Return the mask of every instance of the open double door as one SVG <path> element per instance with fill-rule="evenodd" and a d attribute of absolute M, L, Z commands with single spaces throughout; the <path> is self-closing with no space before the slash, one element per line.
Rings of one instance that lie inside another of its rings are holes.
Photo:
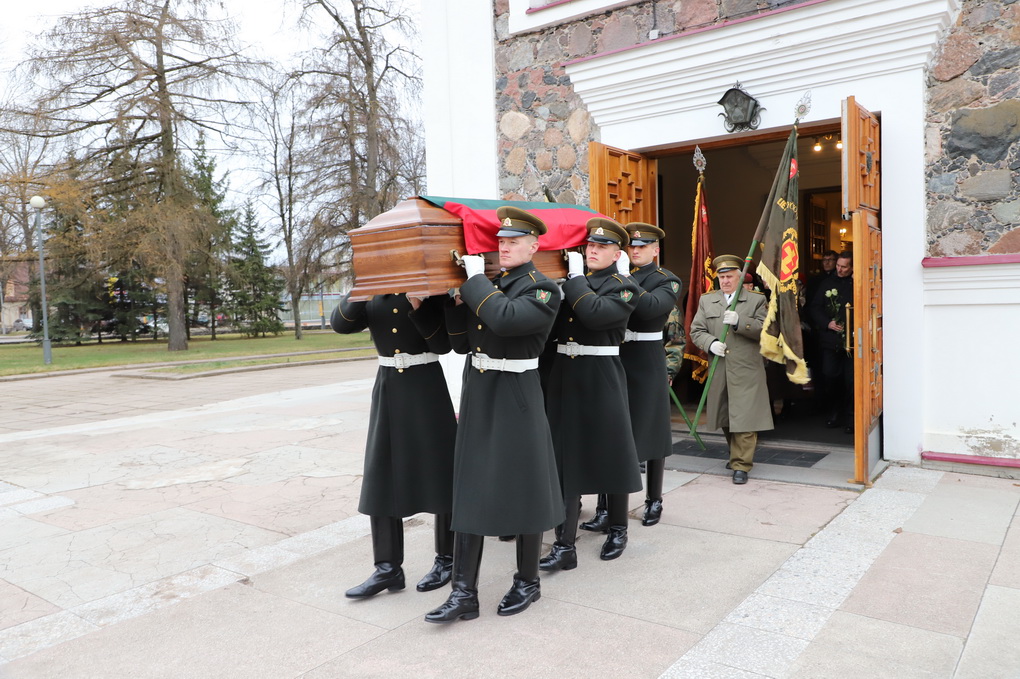
<path fill-rule="evenodd" d="M 842 194 L 843 218 L 852 222 L 854 265 L 854 290 L 853 339 L 855 406 L 854 439 L 855 461 L 851 483 L 869 485 L 881 456 L 882 372 L 882 248 L 880 217 L 880 125 L 877 117 L 856 103 L 854 96 L 843 101 L 841 126 L 842 152 Z M 654 224 L 658 223 L 657 176 L 656 158 L 592 142 L 589 149 L 591 207 L 622 223 L 637 221 Z M 753 136 L 744 136 L 734 143 L 754 143 L 762 140 Z M 780 132 L 784 140 L 788 129 Z"/>

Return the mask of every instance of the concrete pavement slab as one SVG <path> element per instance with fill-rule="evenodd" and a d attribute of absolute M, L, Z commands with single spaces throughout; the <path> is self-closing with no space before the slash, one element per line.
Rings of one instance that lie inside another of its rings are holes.
<path fill-rule="evenodd" d="M 1020 516 L 1015 516 L 1012 520 L 990 579 L 989 584 L 1011 587 L 1020 589 Z"/>
<path fill-rule="evenodd" d="M 951 678 L 962 649 L 962 642 L 960 638 L 844 612 L 835 612 L 825 627 L 783 676 L 792 679 L 817 679 L 821 677 L 895 677 L 899 679 L 929 679 L 933 677 Z"/>
<path fill-rule="evenodd" d="M 981 541 L 990 544 L 1001 544 L 1020 501 L 1020 487 L 1013 486 L 1006 480 L 947 473 L 926 498 L 924 503 L 903 527 L 908 531 L 964 540 Z"/>
<path fill-rule="evenodd" d="M 1020 646 L 1015 642 L 1020 633 L 1020 616 L 1016 615 L 1020 607 L 1020 589 L 990 585 L 983 599 L 961 657 L 954 679 L 1003 679 L 1020 676 Z"/>
<path fill-rule="evenodd" d="M 914 533 L 904 532 L 897 536 L 875 562 L 842 607 L 844 611 L 963 638 L 968 634 L 999 551 L 999 546 Z"/>

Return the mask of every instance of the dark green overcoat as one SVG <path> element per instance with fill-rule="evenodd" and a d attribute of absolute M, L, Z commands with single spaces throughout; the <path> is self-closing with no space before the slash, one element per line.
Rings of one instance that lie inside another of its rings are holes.
<path fill-rule="evenodd" d="M 728 353 L 719 359 L 707 399 L 707 424 L 714 429 L 725 427 L 734 432 L 764 431 L 773 429 L 771 406 L 768 394 L 763 358 L 760 353 L 760 333 L 766 316 L 767 304 L 763 294 L 739 289 L 740 298 L 735 308 L 738 314 L 739 324 L 728 331 L 726 341 Z M 721 336 L 723 325 L 722 318 L 727 307 L 724 294 L 719 290 L 702 295 L 697 312 L 691 324 L 691 340 L 707 354 L 711 360 L 714 356 L 709 349 L 710 345 Z"/>
<path fill-rule="evenodd" d="M 442 368 L 437 362 L 400 369 L 379 365 L 372 394 L 359 512 L 373 516 L 405 517 L 420 512 L 449 513 L 452 506 L 452 482 L 456 420 Z M 404 294 L 375 296 L 367 302 L 351 302 L 345 297 L 331 315 L 331 324 L 336 333 L 353 333 L 368 327 L 379 355 L 392 357 L 396 354 L 447 353 L 450 345 L 444 322 L 443 299 L 429 298 L 414 312 Z"/>
<path fill-rule="evenodd" d="M 549 379 L 547 406 L 559 468 L 564 497 L 600 493 L 619 494 L 639 491 L 642 487 L 629 411 L 625 373 L 619 356 L 579 356 L 572 358 L 557 352 Z M 623 339 L 628 319 L 636 304 L 641 289 L 617 273 L 615 265 L 601 271 L 566 280 L 563 286 L 564 300 L 554 332 L 556 342 L 562 344 L 570 342 L 591 346 L 619 346 Z"/>
<path fill-rule="evenodd" d="M 503 535 L 541 533 L 562 523 L 565 517 L 538 369 L 518 373 L 494 370 L 479 371 L 467 364 L 461 400 L 455 459 L 452 527 L 454 531 L 479 535 Z M 494 359 L 531 359 L 540 356 L 562 300 L 557 285 L 528 263 L 506 272 L 494 282 L 479 274 L 468 279 L 460 288 L 462 304 L 448 308 L 447 322 L 453 348 L 459 353 L 482 354 Z"/>
<path fill-rule="evenodd" d="M 626 375 L 630 415 L 639 461 L 665 458 L 672 453 L 672 437 L 670 411 L 669 385 L 666 367 L 666 357 L 661 336 L 670 312 L 674 309 L 681 292 L 681 282 L 674 274 L 652 262 L 642 267 L 633 268 L 630 280 L 642 288 L 635 308 L 628 321 L 627 329 L 643 333 L 652 332 L 661 335 L 658 341 L 631 341 L 622 343 L 620 355 Z"/>

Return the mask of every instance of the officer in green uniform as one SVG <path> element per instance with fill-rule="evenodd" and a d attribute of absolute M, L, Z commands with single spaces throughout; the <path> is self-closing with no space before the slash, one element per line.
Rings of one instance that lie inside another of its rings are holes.
<path fill-rule="evenodd" d="M 700 349 L 720 357 L 709 390 L 707 401 L 707 421 L 710 428 L 722 428 L 730 448 L 730 467 L 733 471 L 733 484 L 745 484 L 752 466 L 758 431 L 773 430 L 772 414 L 759 340 L 767 309 L 765 297 L 759 293 L 743 290 L 740 279 L 741 259 L 733 255 L 721 255 L 712 262 L 721 288 L 701 296 L 697 313 L 692 321 L 690 338 Z M 730 325 L 725 344 L 720 339 L 725 325 Z M 733 310 L 728 309 L 735 294 L 738 300 Z"/>
<path fill-rule="evenodd" d="M 507 205 L 496 210 L 502 222 L 497 234 L 501 272 L 493 281 L 485 277 L 482 256 L 464 256 L 467 281 L 460 287 L 458 303 L 447 310 L 447 326 L 455 352 L 470 354 L 463 388 L 455 452 L 453 496 L 454 561 L 452 591 L 446 603 L 425 615 L 425 621 L 439 623 L 478 618 L 477 584 L 484 536 L 516 535 L 517 569 L 512 586 L 497 608 L 499 615 L 512 615 L 523 611 L 540 598 L 539 561 L 543 532 L 563 522 L 563 509 L 553 449 L 537 364 L 562 301 L 559 287 L 530 263 L 547 228 L 539 217 Z"/>
<path fill-rule="evenodd" d="M 450 581 L 453 557 L 453 534 L 450 529 L 452 498 L 453 455 L 456 430 L 455 416 L 438 355 L 450 351 L 450 341 L 444 325 L 444 298 L 430 298 L 423 301 L 400 294 L 377 295 L 368 301 L 352 302 L 346 296 L 331 315 L 331 326 L 337 333 L 354 333 L 368 328 L 378 353 L 380 363 L 373 388 L 359 510 L 370 517 L 375 572 L 365 582 L 345 592 L 348 598 L 367 598 L 387 589 L 394 591 L 405 588 L 402 564 L 404 556 L 402 518 L 421 512 L 435 513 L 435 564 L 417 585 L 418 591 L 431 591 Z"/>
<path fill-rule="evenodd" d="M 587 222 L 589 236 L 584 258 L 577 252 L 568 253 L 568 279 L 563 283 L 564 303 L 553 333 L 557 352 L 549 379 L 547 405 L 561 478 L 566 519 L 550 553 L 540 562 L 543 571 L 568 570 L 578 565 L 575 546 L 580 494 L 607 494 L 609 534 L 599 556 L 605 561 L 620 557 L 627 543 L 627 517 L 629 493 L 642 489 L 627 397 L 627 381 L 619 355 L 627 324 L 642 290 L 629 279 L 629 261 L 623 249 L 629 241 L 627 231 L 613 220 L 599 217 Z M 585 259 L 589 270 L 588 276 L 582 273 Z"/>

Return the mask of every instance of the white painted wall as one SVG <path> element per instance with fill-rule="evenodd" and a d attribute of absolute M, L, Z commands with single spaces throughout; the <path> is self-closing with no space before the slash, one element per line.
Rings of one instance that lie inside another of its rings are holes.
<path fill-rule="evenodd" d="M 493 51 L 494 47 L 493 12 L 491 3 L 478 0 L 422 0 L 424 85 L 424 109 L 427 163 L 427 192 L 432 195 L 469 198 L 499 198 L 498 185 Z M 440 358 L 455 407 L 459 406 L 464 362 L 463 356 L 451 353 Z"/>

